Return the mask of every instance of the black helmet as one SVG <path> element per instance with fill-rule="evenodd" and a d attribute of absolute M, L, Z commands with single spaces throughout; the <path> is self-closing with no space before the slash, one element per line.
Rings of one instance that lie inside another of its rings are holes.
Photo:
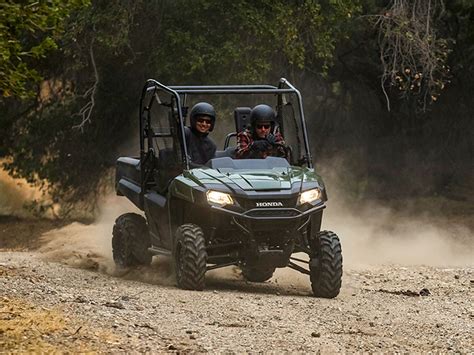
<path fill-rule="evenodd" d="M 275 111 L 269 105 L 263 104 L 259 104 L 252 109 L 250 115 L 250 121 L 252 128 L 256 128 L 255 127 L 258 122 L 270 122 L 272 126 L 275 124 L 275 120 L 276 116 Z"/>
<path fill-rule="evenodd" d="M 208 103 L 204 102 L 202 102 L 195 104 L 192 108 L 190 114 L 190 123 L 192 128 L 196 128 L 196 120 L 198 116 L 209 116 L 211 119 L 211 125 L 209 131 L 212 131 L 214 127 L 216 115 L 214 107 Z"/>

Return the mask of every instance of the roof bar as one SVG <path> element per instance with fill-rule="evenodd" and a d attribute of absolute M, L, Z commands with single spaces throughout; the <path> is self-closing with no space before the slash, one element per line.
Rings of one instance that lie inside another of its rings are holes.
<path fill-rule="evenodd" d="M 169 86 L 170 89 L 177 90 L 191 90 L 212 89 L 277 89 L 277 87 L 272 85 L 216 85 L 194 86 L 178 86 L 174 85 L 176 86 Z"/>
<path fill-rule="evenodd" d="M 192 90 L 186 89 L 176 89 L 175 91 L 179 94 L 278 94 L 291 93 L 296 94 L 295 90 L 291 89 L 266 88 L 258 88 L 254 89 L 242 88 L 212 89 L 203 89 L 197 88 Z"/>

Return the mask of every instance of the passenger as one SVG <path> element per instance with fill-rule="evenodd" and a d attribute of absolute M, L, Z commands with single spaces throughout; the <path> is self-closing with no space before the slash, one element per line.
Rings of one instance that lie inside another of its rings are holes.
<path fill-rule="evenodd" d="M 274 110 L 269 106 L 265 104 L 261 104 L 256 106 L 251 110 L 250 117 L 251 128 L 239 133 L 237 137 L 237 146 L 235 154 L 235 159 L 249 159 L 260 158 L 264 159 L 268 156 L 273 156 L 286 157 L 286 146 L 282 136 L 279 132 L 274 132 L 275 128 L 275 120 L 276 116 Z"/>
<path fill-rule="evenodd" d="M 213 129 L 215 124 L 216 116 L 213 106 L 205 102 L 201 102 L 194 105 L 190 113 L 190 127 L 185 127 L 186 146 L 192 165 L 197 166 L 203 165 L 215 156 L 216 148 L 216 144 L 207 136 Z"/>

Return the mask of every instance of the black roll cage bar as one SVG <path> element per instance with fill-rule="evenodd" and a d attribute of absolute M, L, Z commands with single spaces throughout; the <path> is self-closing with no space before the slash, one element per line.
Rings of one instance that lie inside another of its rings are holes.
<path fill-rule="evenodd" d="M 304 144 L 306 155 L 306 162 L 309 168 L 313 167 L 307 132 L 303 108 L 302 97 L 299 91 L 285 78 L 280 78 L 278 87 L 270 85 L 218 85 L 196 86 L 166 86 L 159 82 L 153 79 L 148 79 L 142 91 L 140 101 L 139 121 L 140 139 L 140 160 L 142 163 L 147 156 L 144 140 L 146 136 L 150 142 L 152 138 L 166 135 L 155 134 L 149 129 L 145 130 L 144 127 L 151 127 L 151 122 L 150 111 L 157 91 L 161 90 L 171 95 L 178 109 L 172 113 L 176 113 L 179 119 L 179 129 L 181 136 L 181 146 L 184 157 L 183 162 L 186 170 L 189 170 L 189 159 L 186 145 L 186 141 L 184 128 L 183 107 L 181 102 L 185 104 L 188 95 L 209 94 L 274 94 L 278 95 L 278 113 L 283 105 L 282 94 L 296 94 L 298 101 L 298 107 L 303 133 Z M 146 95 L 152 90 L 151 98 L 147 106 L 143 106 Z M 173 110 L 173 101 L 169 105 Z M 150 150 L 150 143 L 148 144 L 148 150 Z M 142 174 L 145 174 L 144 169 L 142 169 Z"/>

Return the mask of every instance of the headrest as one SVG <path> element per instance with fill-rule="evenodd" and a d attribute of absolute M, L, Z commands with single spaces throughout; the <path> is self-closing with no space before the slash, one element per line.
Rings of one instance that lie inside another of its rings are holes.
<path fill-rule="evenodd" d="M 250 116 L 251 108 L 249 107 L 236 107 L 234 111 L 234 116 L 236 131 L 238 133 L 244 131 L 250 124 Z"/>

